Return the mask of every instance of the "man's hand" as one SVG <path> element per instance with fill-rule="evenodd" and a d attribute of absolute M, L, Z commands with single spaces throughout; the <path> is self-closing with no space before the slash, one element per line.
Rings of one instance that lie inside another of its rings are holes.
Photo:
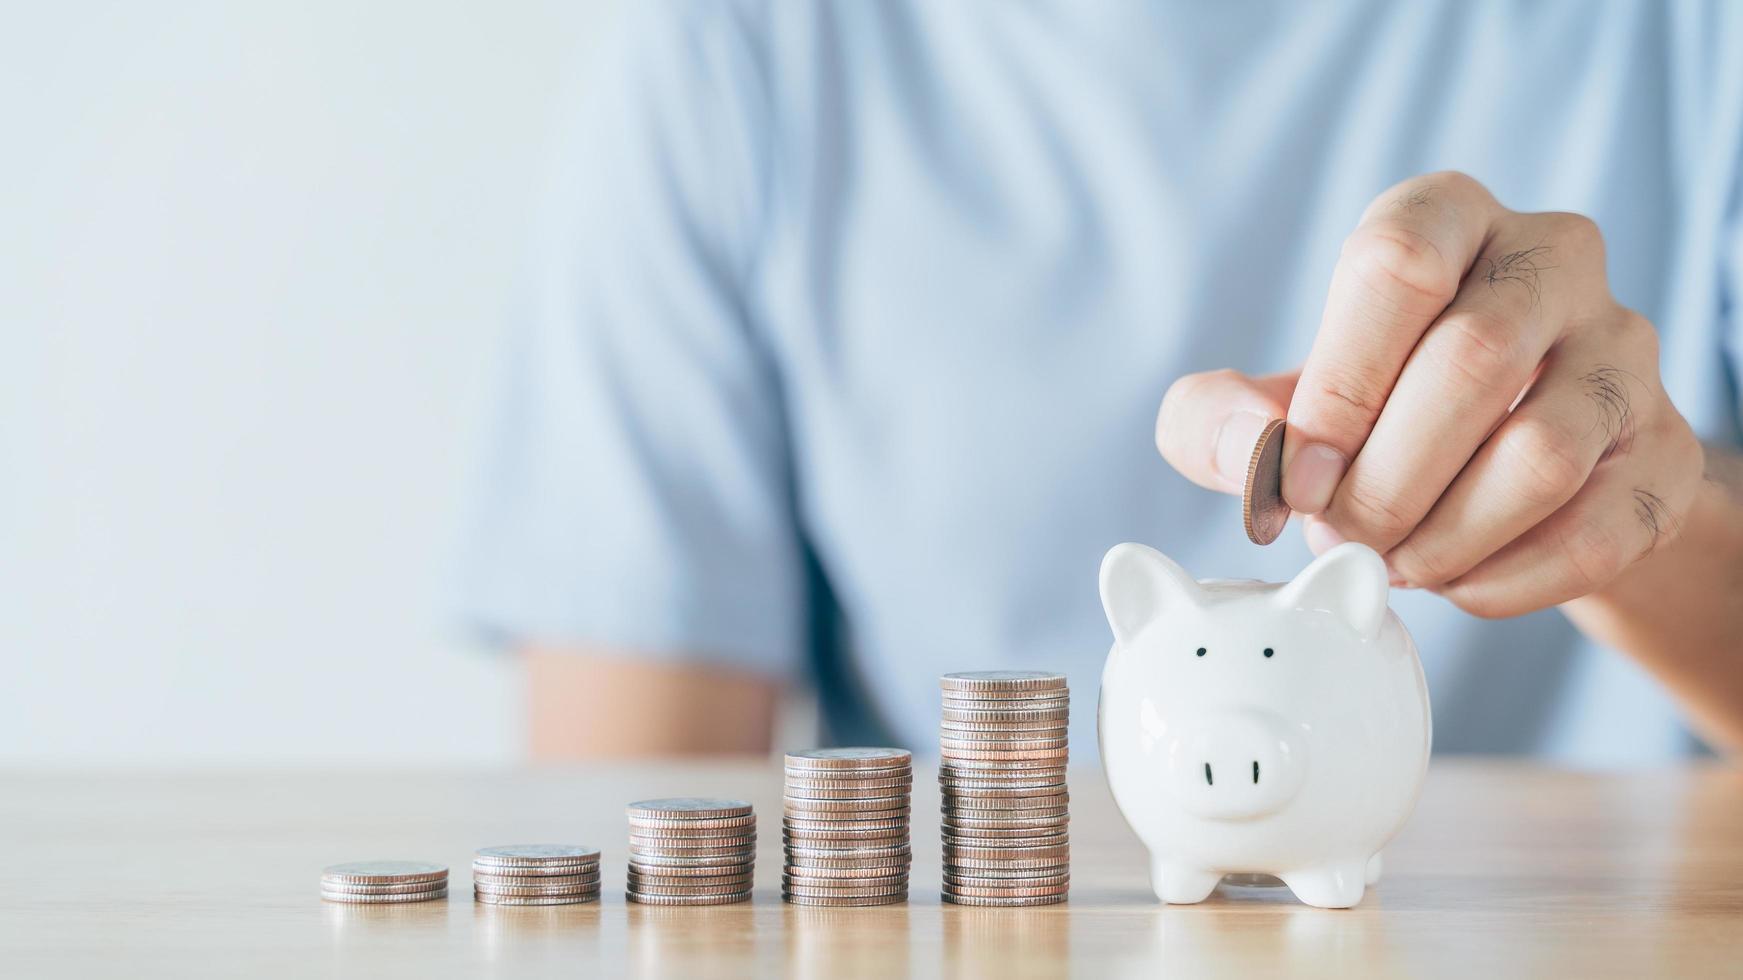
<path fill-rule="evenodd" d="M 1492 617 L 1522 614 L 1596 592 L 1677 535 L 1702 483 L 1704 451 L 1660 384 L 1656 330 L 1643 317 L 1618 305 L 1607 286 L 1603 241 L 1593 221 L 1575 214 L 1510 212 L 1466 174 L 1440 173 L 1407 180 L 1378 197 L 1343 247 L 1316 340 L 1300 372 L 1256 379 L 1225 371 L 1182 377 L 1166 394 L 1157 423 L 1157 444 L 1168 462 L 1201 486 L 1238 494 L 1254 441 L 1267 417 L 1286 416 L 1283 492 L 1293 511 L 1309 516 L 1304 532 L 1316 553 L 1346 539 L 1368 543 L 1386 556 L 1396 584 L 1434 589 L 1473 614 Z"/>

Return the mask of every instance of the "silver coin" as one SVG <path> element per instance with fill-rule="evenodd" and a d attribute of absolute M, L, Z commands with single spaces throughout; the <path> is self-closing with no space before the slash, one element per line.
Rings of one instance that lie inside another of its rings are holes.
<path fill-rule="evenodd" d="M 323 890 L 320 897 L 325 901 L 348 904 L 396 904 L 428 901 L 446 897 L 448 893 L 446 886 L 422 892 L 404 893 L 363 893 Z"/>
<path fill-rule="evenodd" d="M 785 764 L 788 769 L 841 769 L 884 768 L 911 765 L 912 755 L 908 750 L 896 748 L 864 747 L 845 747 L 810 750 L 786 753 Z"/>
<path fill-rule="evenodd" d="M 873 800 L 785 800 L 783 806 L 783 817 L 813 820 L 824 819 L 823 815 L 840 814 L 842 819 L 865 820 L 873 819 L 880 820 L 901 818 L 910 815 L 911 797 L 904 796 Z"/>
<path fill-rule="evenodd" d="M 568 865 L 556 865 L 544 867 L 491 865 L 474 862 L 471 869 L 474 876 L 496 876 L 529 879 L 558 878 L 590 875 L 599 873 L 600 863 Z"/>
<path fill-rule="evenodd" d="M 584 904 L 598 901 L 600 896 L 598 891 L 574 895 L 542 895 L 526 896 L 474 893 L 475 902 L 490 905 L 517 906 L 543 906 Z"/>
<path fill-rule="evenodd" d="M 600 851 L 596 848 L 578 845 L 554 844 L 520 844 L 516 845 L 503 845 L 481 848 L 475 853 L 474 862 L 507 866 L 565 864 L 576 864 L 599 861 Z"/>
<path fill-rule="evenodd" d="M 475 884 L 505 885 L 579 886 L 597 883 L 602 876 L 597 869 L 591 873 L 559 876 L 551 875 L 536 875 L 528 876 L 481 873 L 475 870 L 471 878 Z"/>
<path fill-rule="evenodd" d="M 1067 683 L 1065 675 L 1049 671 L 1027 670 L 985 670 L 987 671 L 954 672 L 941 675 L 940 684 L 942 689 L 953 691 L 1063 689 Z"/>
<path fill-rule="evenodd" d="M 679 906 L 688 905 L 710 905 L 733 904 L 747 900 L 752 896 L 749 889 L 740 892 L 723 895 L 691 895 L 679 896 L 643 895 L 632 892 L 626 892 L 626 900 L 639 904 Z"/>
<path fill-rule="evenodd" d="M 393 860 L 375 860 L 334 865 L 323 869 L 322 876 L 323 881 L 369 883 L 378 883 L 443 880 L 449 872 L 446 866 L 428 862 Z"/>
<path fill-rule="evenodd" d="M 540 886 L 514 886 L 492 885 L 474 882 L 474 893 L 502 896 L 546 896 L 592 894 L 599 892 L 600 888 L 599 881 L 585 886 L 544 887 Z"/>
<path fill-rule="evenodd" d="M 630 847 L 648 851 L 669 851 L 674 853 L 693 852 L 711 853 L 729 850 L 740 850 L 747 847 L 753 847 L 758 838 L 755 833 L 731 837 L 692 838 L 648 837 L 632 834 L 628 839 Z"/>
<path fill-rule="evenodd" d="M 630 875 L 652 878 L 679 877 L 717 877 L 752 873 L 754 865 L 748 862 L 697 864 L 643 863 L 631 858 L 627 866 Z"/>
<path fill-rule="evenodd" d="M 627 884 L 632 889 L 685 886 L 701 890 L 724 891 L 742 890 L 751 886 L 754 874 L 750 872 L 730 875 L 694 876 L 650 875 L 632 871 L 627 875 Z"/>
<path fill-rule="evenodd" d="M 1038 872 L 1028 869 L 1019 869 L 991 872 L 979 872 L 968 874 L 947 873 L 942 877 L 946 885 L 973 887 L 1028 887 L 1063 884 L 1069 881 L 1071 876 L 1069 872 Z"/>
<path fill-rule="evenodd" d="M 1009 898 L 985 898 L 953 895 L 946 891 L 941 897 L 945 902 L 957 905 L 991 907 L 1031 907 L 1063 903 L 1068 896 L 1064 894 L 1052 896 Z"/>
<path fill-rule="evenodd" d="M 626 809 L 629 817 L 633 819 L 717 819 L 750 816 L 753 812 L 753 806 L 748 802 L 728 799 L 691 797 L 673 797 L 636 801 L 629 804 Z"/>
<path fill-rule="evenodd" d="M 712 831 L 729 830 L 756 826 L 756 817 L 753 813 L 741 816 L 722 818 L 698 818 L 694 819 L 672 818 L 645 818 L 629 817 L 628 822 L 629 826 L 639 832 L 707 833 Z"/>
<path fill-rule="evenodd" d="M 910 873 L 910 864 L 863 868 L 817 868 L 793 865 L 783 866 L 783 878 L 816 882 L 889 881 L 906 880 Z"/>
<path fill-rule="evenodd" d="M 870 907 L 901 903 L 907 900 L 906 891 L 900 894 L 884 897 L 815 897 L 784 895 L 783 899 L 788 903 L 798 906 L 827 907 Z"/>
<path fill-rule="evenodd" d="M 426 892 L 447 886 L 447 878 L 430 881 L 348 882 L 324 880 L 320 884 L 323 891 L 351 894 L 386 894 Z"/>

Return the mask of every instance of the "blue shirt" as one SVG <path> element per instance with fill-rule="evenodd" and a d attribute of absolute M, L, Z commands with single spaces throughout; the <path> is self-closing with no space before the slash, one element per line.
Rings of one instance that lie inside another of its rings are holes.
<path fill-rule="evenodd" d="M 1226 366 L 1258 374 L 1297 365 L 1309 349 L 1339 246 L 1369 199 L 1400 178 L 1447 168 L 1469 171 L 1513 209 L 1582 211 L 1604 230 L 1614 294 L 1659 325 L 1667 390 L 1702 437 L 1737 445 L 1743 408 L 1743 219 L 1743 4 L 1634 2 L 1058 3 L 1052 2 L 702 2 L 644 7 L 611 43 L 563 121 L 568 143 L 545 212 L 550 222 L 517 332 L 466 574 L 467 615 L 500 637 L 624 647 L 648 658 L 690 659 L 818 684 L 833 738 L 935 747 L 939 672 L 1000 667 L 1065 669 L 1078 696 L 1071 736 L 1080 760 L 1094 756 L 1094 695 L 1110 639 L 1096 592 L 1097 563 L 1108 546 L 1128 540 L 1156 545 L 1198 576 L 1288 579 L 1311 557 L 1294 531 L 1266 550 L 1244 541 L 1236 500 L 1193 487 L 1157 457 L 1151 431 L 1161 394 L 1180 374 Z M 1438 751 L 1534 751 L 1568 763 L 1619 764 L 1661 759 L 1695 747 L 1665 694 L 1623 656 L 1591 647 L 1553 609 L 1507 622 L 1480 622 L 1428 593 L 1394 592 L 1393 604 L 1419 641 L 1434 701 Z"/>

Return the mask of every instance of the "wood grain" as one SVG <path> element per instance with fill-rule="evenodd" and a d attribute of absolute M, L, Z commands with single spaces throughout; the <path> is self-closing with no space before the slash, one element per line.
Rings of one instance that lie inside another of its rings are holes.
<path fill-rule="evenodd" d="M 1224 888 L 1200 907 L 1160 907 L 1149 893 L 1142 850 L 1118 816 L 1097 773 L 1073 776 L 1074 889 L 1069 905 L 1029 910 L 962 909 L 938 902 L 937 793 L 929 773 L 916 774 L 914 884 L 908 905 L 871 909 L 799 909 L 779 902 L 779 768 L 759 762 L 595 766 L 501 774 L 12 775 L 0 783 L 0 969 L 5 975 L 260 976 L 360 975 L 933 977 L 1154 976 L 1743 976 L 1743 774 L 1715 766 L 1636 774 L 1576 774 L 1511 762 L 1436 762 L 1415 818 L 1387 853 L 1387 878 L 1356 910 L 1326 911 L 1297 905 L 1283 889 Z M 755 900 L 739 906 L 679 910 L 625 905 L 621 894 L 626 830 L 621 805 L 634 798 L 679 794 L 737 795 L 755 801 L 763 825 Z M 467 868 L 474 847 L 533 840 L 590 843 L 605 849 L 606 899 L 599 905 L 522 909 L 473 905 Z M 319 869 L 337 861 L 401 857 L 447 861 L 454 871 L 449 900 L 405 907 L 348 907 L 317 899 Z"/>

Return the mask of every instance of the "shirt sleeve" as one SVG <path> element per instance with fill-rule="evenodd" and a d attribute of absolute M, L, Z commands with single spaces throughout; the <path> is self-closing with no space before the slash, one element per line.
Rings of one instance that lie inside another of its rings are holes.
<path fill-rule="evenodd" d="M 543 211 L 551 226 L 537 251 L 529 308 L 515 325 L 461 577 L 463 615 L 495 641 L 571 641 L 661 658 L 713 662 L 778 675 L 794 671 L 803 645 L 804 561 L 796 521 L 785 427 L 774 366 L 746 310 L 744 283 L 755 260 L 764 205 L 766 100 L 754 39 L 721 3 L 678 10 L 664 4 L 638 5 L 585 82 L 577 110 L 562 125 L 561 163 Z"/>

